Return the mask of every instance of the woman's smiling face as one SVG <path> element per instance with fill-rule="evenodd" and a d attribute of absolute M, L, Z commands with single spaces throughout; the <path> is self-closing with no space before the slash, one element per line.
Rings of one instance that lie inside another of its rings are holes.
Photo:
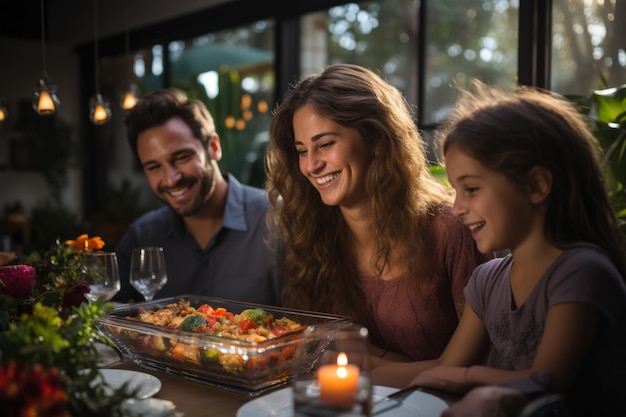
<path fill-rule="evenodd" d="M 338 124 L 328 118 L 319 115 L 310 104 L 297 109 L 293 116 L 294 144 L 299 156 L 299 168 L 302 173 L 319 192 L 323 202 L 330 206 L 340 206 L 344 208 L 353 208 L 367 203 L 368 199 L 365 190 L 365 176 L 372 157 L 372 151 L 365 143 L 361 136 L 356 130 Z"/>

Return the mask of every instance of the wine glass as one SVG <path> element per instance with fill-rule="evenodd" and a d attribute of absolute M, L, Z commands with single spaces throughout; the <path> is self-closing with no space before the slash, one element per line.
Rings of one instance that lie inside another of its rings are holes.
<path fill-rule="evenodd" d="M 83 277 L 90 289 L 90 291 L 84 295 L 91 303 L 101 297 L 108 301 L 119 291 L 121 286 L 117 258 L 115 252 L 95 251 L 97 252 L 88 252 L 84 253 L 84 261 L 85 269 L 83 272 Z"/>
<path fill-rule="evenodd" d="M 140 293 L 141 293 L 146 301 L 151 301 L 156 293 L 167 283 L 167 277 L 163 247 L 141 247 L 133 249 L 131 257 L 130 276 L 129 274 L 130 284 Z"/>

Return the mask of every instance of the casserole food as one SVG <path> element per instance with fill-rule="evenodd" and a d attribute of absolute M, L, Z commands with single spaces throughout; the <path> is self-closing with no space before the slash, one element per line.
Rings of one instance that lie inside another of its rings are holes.
<path fill-rule="evenodd" d="M 174 375 L 252 396 L 256 396 L 289 380 L 294 371 L 309 369 L 325 349 L 327 342 L 334 332 L 351 324 L 345 317 L 319 313 L 294 310 L 196 295 L 181 295 L 181 296 L 118 306 L 109 314 L 99 319 L 96 324 L 99 330 L 110 337 L 122 354 L 124 361 L 149 369 L 170 373 Z M 247 313 L 252 317 L 260 311 L 266 312 L 278 324 L 288 327 L 289 331 L 276 332 L 269 320 L 267 329 L 254 329 L 251 334 L 240 338 L 232 334 L 232 330 L 211 334 L 205 327 L 203 331 L 187 324 L 181 327 L 182 319 L 173 320 L 172 327 L 154 317 L 174 309 L 173 305 L 190 311 L 183 314 L 194 315 L 199 309 L 206 312 L 207 308 L 240 317 L 238 326 Z M 326 337 L 303 340 L 303 330 L 311 326 Z M 295 352 L 298 348 L 307 353 L 296 358 Z"/>

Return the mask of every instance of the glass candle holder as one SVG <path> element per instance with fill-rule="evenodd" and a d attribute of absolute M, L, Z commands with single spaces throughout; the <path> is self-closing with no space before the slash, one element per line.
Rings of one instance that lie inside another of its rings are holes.
<path fill-rule="evenodd" d="M 305 331 L 305 340 L 320 339 L 322 344 L 326 344 L 326 349 L 316 362 L 306 369 L 300 369 L 295 372 L 292 380 L 294 417 L 329 417 L 333 416 L 352 417 L 371 417 L 372 403 L 372 388 L 368 346 L 368 331 L 365 327 L 357 326 L 352 326 L 330 334 L 316 334 L 316 330 L 312 328 Z M 311 343 L 303 343 L 300 349 L 296 352 L 296 356 L 305 354 L 304 350 Z"/>

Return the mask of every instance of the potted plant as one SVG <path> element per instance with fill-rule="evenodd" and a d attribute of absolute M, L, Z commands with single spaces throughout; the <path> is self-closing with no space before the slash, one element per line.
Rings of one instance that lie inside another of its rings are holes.
<path fill-rule="evenodd" d="M 568 98 L 576 103 L 582 113 L 588 116 L 592 124 L 592 131 L 604 150 L 605 165 L 607 169 L 607 178 L 609 188 L 622 229 L 626 229 L 626 84 L 617 87 L 595 90 L 590 97 L 578 96 L 569 96 Z"/>

